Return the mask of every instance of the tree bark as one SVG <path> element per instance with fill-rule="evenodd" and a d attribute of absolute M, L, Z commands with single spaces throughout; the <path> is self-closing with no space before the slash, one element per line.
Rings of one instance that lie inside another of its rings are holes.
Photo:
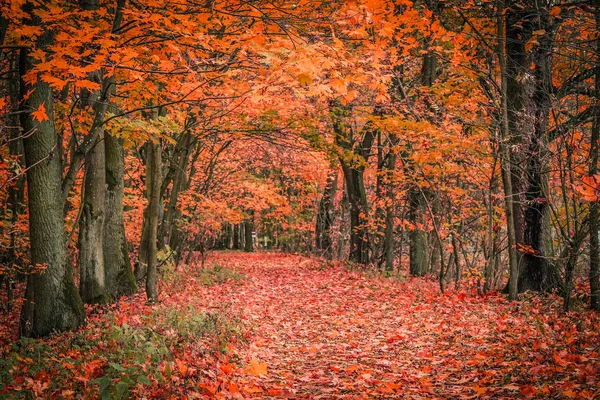
<path fill-rule="evenodd" d="M 104 141 L 105 151 L 106 186 L 104 235 L 103 252 L 105 263 L 106 292 L 114 301 L 122 296 L 127 296 L 136 292 L 137 288 L 131 265 L 128 246 L 125 233 L 123 207 L 124 185 L 124 152 L 121 140 L 107 134 Z"/>
<path fill-rule="evenodd" d="M 590 245 L 590 258 L 589 273 L 590 295 L 590 308 L 600 313 L 600 261 L 599 238 L 599 202 L 595 201 L 590 204 L 589 217 Z M 600 108 L 597 104 L 593 121 L 591 135 L 590 156 L 589 175 L 594 177 L 598 172 L 598 151 L 600 136 Z M 597 103 L 600 98 L 600 64 L 597 63 L 595 67 L 595 97 Z M 600 30 L 600 0 L 595 0 L 595 19 L 597 31 Z M 600 39 L 596 39 L 596 45 L 597 53 L 600 54 Z"/>
<path fill-rule="evenodd" d="M 240 250 L 240 224 L 234 224 L 233 229 L 233 250 Z"/>
<path fill-rule="evenodd" d="M 386 199 L 385 214 L 386 212 L 384 235 L 383 254 L 385 262 L 385 271 L 392 271 L 394 268 L 394 183 L 394 178 L 393 180 L 397 155 L 395 153 L 394 146 L 396 142 L 395 136 L 391 136 L 386 169 L 387 180 L 386 185 Z"/>
<path fill-rule="evenodd" d="M 164 249 L 167 244 L 173 249 L 175 244 L 170 240 L 173 236 L 173 230 L 177 228 L 174 223 L 178 213 L 177 203 L 179 195 L 185 187 L 187 180 L 187 172 L 191 151 L 191 147 L 193 136 L 186 132 L 181 134 L 175 146 L 174 152 L 167 179 L 162 183 L 162 192 L 166 193 L 165 186 L 172 182 L 169 195 L 169 200 L 166 207 L 160 227 L 158 236 L 159 244 L 159 249 Z"/>
<path fill-rule="evenodd" d="M 32 265 L 46 268 L 43 272 L 33 271 L 28 275 L 26 291 L 21 315 L 20 332 L 21 336 L 36 337 L 45 336 L 54 331 L 72 330 L 82 325 L 85 319 L 85 311 L 73 279 L 73 272 L 68 260 L 66 251 L 61 184 L 61 167 L 57 148 L 58 144 L 53 122 L 53 93 L 49 85 L 38 77 L 37 82 L 32 86 L 21 81 L 22 95 L 21 125 L 25 132 L 35 132 L 24 140 L 24 151 L 26 160 L 29 210 L 29 227 Z M 34 61 L 29 55 L 27 49 L 23 49 L 24 54 L 19 72 L 22 77 L 32 70 Z M 49 120 L 39 123 L 33 119 L 31 112 L 41 106 L 44 107 Z M 49 33 L 45 33 L 38 40 L 38 46 L 43 49 L 50 44 L 51 40 Z M 33 16 L 32 7 L 29 3 L 26 8 L 30 18 L 40 26 L 39 18 Z M 23 95 L 32 90 L 27 100 Z"/>
<path fill-rule="evenodd" d="M 328 175 L 322 198 L 319 203 L 319 207 L 317 216 L 316 231 L 316 244 L 317 254 L 328 259 L 332 258 L 333 254 L 332 250 L 331 229 L 333 222 L 334 203 L 335 194 L 337 190 L 337 170 L 332 170 Z"/>
<path fill-rule="evenodd" d="M 247 219 L 244 223 L 244 251 L 247 252 L 252 252 L 254 251 L 253 240 L 253 222 L 249 219 Z"/>
<path fill-rule="evenodd" d="M 160 194 L 161 184 L 161 145 L 151 140 L 148 143 L 147 186 L 149 201 L 147 210 L 148 224 L 147 249 L 148 249 L 147 259 L 148 263 L 146 285 L 146 292 L 148 303 L 154 303 L 158 302 L 158 292 L 157 288 L 158 278 L 157 274 L 158 256 L 157 240 L 158 226 L 158 222 L 161 204 Z"/>
<path fill-rule="evenodd" d="M 368 161 L 375 136 L 376 130 L 372 123 L 368 122 L 362 129 L 360 142 L 355 143 L 353 132 L 346 120 L 351 117 L 351 110 L 333 102 L 330 106 L 330 114 L 332 119 L 336 143 L 343 151 L 339 158 L 344 177 L 346 192 L 349 205 L 350 223 L 350 250 L 349 259 L 358 264 L 367 264 L 369 260 L 369 253 L 370 245 L 368 233 L 365 227 L 367 221 L 368 207 L 364 181 L 365 165 Z"/>
<path fill-rule="evenodd" d="M 507 61 L 506 38 L 504 13 L 505 7 L 505 2 L 501 0 L 498 12 L 498 34 L 499 40 L 498 47 L 498 51 L 501 74 L 501 95 L 502 109 L 501 113 L 502 121 L 500 143 L 502 179 L 504 188 L 505 200 L 505 210 L 507 225 L 509 264 L 510 273 L 508 286 L 509 294 L 509 299 L 513 301 L 517 299 L 518 294 L 519 261 L 516 247 L 518 239 L 518 234 L 516 228 L 518 224 L 517 212 L 521 211 L 515 203 L 515 196 L 513 192 L 513 185 L 515 174 L 512 173 L 512 159 L 510 150 L 508 146 L 510 138 L 511 128 L 508 102 L 509 98 L 508 94 L 509 80 Z"/>
<path fill-rule="evenodd" d="M 104 131 L 102 127 L 97 127 L 98 132 L 92 132 L 97 138 L 95 145 L 86 157 L 84 182 L 82 211 L 79 232 L 80 293 L 82 300 L 86 303 L 106 303 L 109 299 L 106 292 L 104 257 L 103 249 L 106 183 L 104 144 Z"/>
<path fill-rule="evenodd" d="M 554 266 L 548 259 L 547 243 L 551 225 L 547 194 L 548 167 L 547 152 L 547 129 L 550 104 L 552 65 L 552 53 L 547 50 L 552 47 L 553 28 L 550 22 L 549 10 L 532 1 L 519 2 L 519 7 L 508 7 L 506 14 L 506 62 L 508 123 L 512 146 L 521 150 L 511 155 L 512 161 L 511 170 L 513 195 L 522 194 L 513 204 L 513 217 L 515 221 L 515 233 L 517 244 L 523 244 L 522 266 L 519 270 L 518 291 L 523 292 L 528 290 L 545 291 L 556 289 L 562 290 L 562 281 Z M 536 37 L 539 45 L 528 51 L 525 47 L 535 31 L 545 32 Z"/>

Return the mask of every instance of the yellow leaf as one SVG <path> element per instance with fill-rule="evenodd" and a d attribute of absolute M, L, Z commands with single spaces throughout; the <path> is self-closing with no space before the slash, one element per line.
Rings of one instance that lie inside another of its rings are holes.
<path fill-rule="evenodd" d="M 306 86 L 312 83 L 312 77 L 307 73 L 302 73 L 296 76 L 301 86 Z"/>

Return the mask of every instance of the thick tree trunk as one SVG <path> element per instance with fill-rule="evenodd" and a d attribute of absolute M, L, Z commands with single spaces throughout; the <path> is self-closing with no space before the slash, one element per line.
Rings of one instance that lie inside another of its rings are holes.
<path fill-rule="evenodd" d="M 252 252 L 254 251 L 253 240 L 253 222 L 249 219 L 244 222 L 244 251 L 247 252 Z"/>
<path fill-rule="evenodd" d="M 128 246 L 125 234 L 123 207 L 124 183 L 124 154 L 121 140 L 106 134 L 104 143 L 106 156 L 105 158 L 106 180 L 105 214 L 103 250 L 105 265 L 106 293 L 114 299 L 136 293 L 137 287 L 131 265 Z"/>
<path fill-rule="evenodd" d="M 148 249 L 147 258 L 148 263 L 146 285 L 146 292 L 148 303 L 154 303 L 158 302 L 158 291 L 157 287 L 158 279 L 157 273 L 158 257 L 157 239 L 158 227 L 158 222 L 161 204 L 160 194 L 161 182 L 161 144 L 149 140 L 148 145 L 147 186 L 149 201 L 147 210 L 148 224 L 147 249 Z"/>
<path fill-rule="evenodd" d="M 105 166 L 104 129 L 102 125 L 107 110 L 108 100 L 108 89 L 104 84 L 102 89 L 92 93 L 85 90 L 81 90 L 81 98 L 86 99 L 94 113 L 94 120 L 89 134 L 93 141 L 90 149 L 85 156 L 85 172 L 82 193 L 81 217 L 78 237 L 79 241 L 80 294 L 84 303 L 105 303 L 109 301 L 109 297 L 106 292 L 105 272 L 103 251 L 104 231 L 106 179 Z M 79 5 L 84 10 L 98 10 L 100 5 L 98 0 L 80 0 Z M 97 71 L 89 78 L 95 78 L 102 73 Z"/>
<path fill-rule="evenodd" d="M 240 224 L 234 224 L 233 229 L 233 250 L 240 250 Z"/>
<path fill-rule="evenodd" d="M 342 161 L 342 168 L 344 175 L 349 204 L 350 224 L 350 252 L 349 259 L 354 262 L 360 264 L 364 264 L 368 263 L 369 257 L 369 244 L 368 235 L 365 228 L 367 208 L 367 203 L 366 194 L 364 186 L 364 168 L 352 168 Z"/>
<path fill-rule="evenodd" d="M 513 217 L 515 221 L 515 233 L 517 244 L 523 245 L 523 264 L 519 271 L 518 291 L 522 292 L 528 290 L 545 291 L 562 288 L 562 281 L 554 266 L 549 262 L 547 247 L 550 224 L 547 191 L 548 170 L 547 143 L 547 129 L 550 104 L 552 65 L 552 53 L 546 50 L 552 47 L 552 29 L 548 10 L 531 1 L 526 1 L 523 7 L 508 7 L 506 14 L 506 61 L 508 122 L 512 145 L 526 150 L 511 155 L 513 168 L 511 168 L 513 194 L 524 193 L 513 204 Z M 531 51 L 525 50 L 525 45 L 533 34 L 533 31 L 545 32 L 537 37 L 538 45 Z"/>
<path fill-rule="evenodd" d="M 98 132 L 90 132 L 97 136 L 97 141 L 86 157 L 81 219 L 79 233 L 80 296 L 85 303 L 106 303 L 109 299 L 106 293 L 105 272 L 103 250 L 106 179 L 105 170 L 104 135 L 103 128 L 97 126 Z"/>
<path fill-rule="evenodd" d="M 23 141 L 26 163 L 28 170 L 27 175 L 29 210 L 29 225 L 32 266 L 46 269 L 42 271 L 31 271 L 28 277 L 20 324 L 20 335 L 34 337 L 44 336 L 54 331 L 73 330 L 84 323 L 85 313 L 82 302 L 73 279 L 73 272 L 67 257 L 65 239 L 61 183 L 61 167 L 57 149 L 58 143 L 54 128 L 53 113 L 53 99 L 51 87 L 39 78 L 33 87 L 22 82 L 22 97 L 31 90 L 28 98 L 22 101 L 21 125 L 25 132 L 33 133 Z M 31 72 L 33 59 L 28 56 L 27 49 L 22 49 L 25 53 L 20 68 L 21 77 Z M 40 123 L 33 120 L 31 112 L 43 106 L 49 119 Z M 41 48 L 45 48 L 50 42 L 49 34 L 45 34 L 37 41 Z"/>

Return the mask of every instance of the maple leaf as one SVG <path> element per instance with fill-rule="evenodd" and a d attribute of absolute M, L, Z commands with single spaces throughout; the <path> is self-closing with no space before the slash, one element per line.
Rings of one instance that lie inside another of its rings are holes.
<path fill-rule="evenodd" d="M 302 73 L 300 75 L 299 73 L 296 77 L 301 86 L 307 86 L 312 83 L 313 80 L 309 73 Z"/>
<path fill-rule="evenodd" d="M 51 75 L 47 73 L 45 73 L 40 77 L 43 81 L 48 83 L 52 87 L 58 90 L 62 90 L 66 85 L 67 83 L 68 82 L 57 77 Z"/>
<path fill-rule="evenodd" d="M 45 121 L 49 120 L 49 118 L 46 112 L 46 109 L 44 103 L 46 102 L 44 102 L 40 104 L 40 105 L 36 110 L 31 113 L 33 119 L 41 123 Z"/>
<path fill-rule="evenodd" d="M 260 362 L 255 359 L 252 359 L 251 362 L 250 366 L 246 368 L 247 372 L 255 376 L 266 375 L 267 371 L 267 363 L 265 362 Z"/>

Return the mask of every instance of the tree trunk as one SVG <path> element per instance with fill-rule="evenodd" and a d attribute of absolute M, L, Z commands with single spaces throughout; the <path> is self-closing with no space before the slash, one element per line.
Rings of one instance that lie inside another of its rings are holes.
<path fill-rule="evenodd" d="M 240 224 L 234 224 L 233 229 L 233 250 L 240 250 Z"/>
<path fill-rule="evenodd" d="M 94 118 L 91 129 L 88 134 L 93 140 L 90 151 L 85 154 L 85 170 L 81 202 L 81 217 L 78 237 L 79 241 L 80 293 L 82 300 L 86 303 L 105 303 L 109 301 L 109 297 L 106 292 L 105 272 L 103 251 L 106 183 L 104 133 L 102 123 L 105 118 L 108 102 L 108 88 L 105 81 L 101 89 L 95 92 L 91 93 L 85 89 L 81 90 L 80 96 L 94 112 Z M 80 0 L 79 5 L 84 10 L 98 10 L 100 5 L 98 0 Z M 90 74 L 91 79 L 98 78 L 102 82 L 101 71 Z"/>
<path fill-rule="evenodd" d="M 121 140 L 106 134 L 104 143 L 106 155 L 105 159 L 106 179 L 107 186 L 105 202 L 105 217 L 103 251 L 105 263 L 106 293 L 114 299 L 132 294 L 138 290 L 131 266 L 128 246 L 125 234 L 123 207 L 124 183 L 124 154 Z"/>
<path fill-rule="evenodd" d="M 501 161 L 502 179 L 504 188 L 505 200 L 505 211 L 507 223 L 508 247 L 510 276 L 508 285 L 509 299 L 513 301 L 517 299 L 518 295 L 518 280 L 520 268 L 516 246 L 519 239 L 517 228 L 519 221 L 520 209 L 516 203 L 513 187 L 513 183 L 516 175 L 512 173 L 512 157 L 511 152 L 508 146 L 508 141 L 511 137 L 511 120 L 509 112 L 509 82 L 511 82 L 508 72 L 507 55 L 507 49 L 504 14 L 505 8 L 505 2 L 501 0 L 498 12 L 498 34 L 499 40 L 498 47 L 498 51 L 501 74 L 501 95 L 502 109 L 501 113 L 502 119 L 500 142 Z"/>
<path fill-rule="evenodd" d="M 253 222 L 249 219 L 244 222 L 244 251 L 247 252 L 252 252 L 254 251 L 253 240 Z"/>
<path fill-rule="evenodd" d="M 337 190 L 337 170 L 332 170 L 328 175 L 322 198 L 319 203 L 319 208 L 317 216 L 316 231 L 316 244 L 317 254 L 328 259 L 331 259 L 333 255 L 332 249 L 331 230 L 333 222 L 334 202 L 335 194 Z"/>
<path fill-rule="evenodd" d="M 147 210 L 148 224 L 147 249 L 148 249 L 147 258 L 148 263 L 146 285 L 146 292 L 148 303 L 154 303 L 158 302 L 158 293 L 157 288 L 158 278 L 157 274 L 158 256 L 157 240 L 158 226 L 158 222 L 161 204 L 160 194 L 161 184 L 161 145 L 151 140 L 148 143 L 148 157 L 146 182 L 149 199 Z"/>
<path fill-rule="evenodd" d="M 413 225 L 409 235 L 409 251 L 410 273 L 413 276 L 423 276 L 427 273 L 429 264 L 428 245 L 428 234 L 423 228 L 426 222 L 424 217 L 426 214 L 426 207 L 422 204 L 423 200 L 423 196 L 418 189 L 412 188 L 409 192 L 409 216 L 410 220 Z"/>
<path fill-rule="evenodd" d="M 105 289 L 105 272 L 103 252 L 103 244 L 104 230 L 106 177 L 105 172 L 104 133 L 102 127 L 96 127 L 100 131 L 90 133 L 97 135 L 97 142 L 86 157 L 84 183 L 82 202 L 82 210 L 79 234 L 80 296 L 85 303 L 105 303 L 109 300 Z"/>
<path fill-rule="evenodd" d="M 179 195 L 186 185 L 187 179 L 186 172 L 188 168 L 191 150 L 190 148 L 193 138 L 191 134 L 187 133 L 182 133 L 176 145 L 170 168 L 169 175 L 171 175 L 170 179 L 166 179 L 162 184 L 163 186 L 162 190 L 164 194 L 166 191 L 164 186 L 168 184 L 172 180 L 172 184 L 169 196 L 169 201 L 166 206 L 163 217 L 158 236 L 159 244 L 159 249 L 164 249 L 167 243 L 173 249 L 175 244 L 170 240 L 173 236 L 173 230 L 177 229 L 174 222 L 177 215 L 178 208 L 177 207 Z"/>
<path fill-rule="evenodd" d="M 21 81 L 22 101 L 21 125 L 25 132 L 34 132 L 24 140 L 24 149 L 27 168 L 31 262 L 34 267 L 46 268 L 44 272 L 32 271 L 28 276 L 27 285 L 20 323 L 20 332 L 21 336 L 36 337 L 45 336 L 54 331 L 72 330 L 82 325 L 85 319 L 83 304 L 73 280 L 73 272 L 67 257 L 64 227 L 61 183 L 62 173 L 57 147 L 57 137 L 55 133 L 53 117 L 53 99 L 52 90 L 49 85 L 39 78 L 33 86 Z M 28 49 L 22 49 L 24 54 L 19 73 L 22 77 L 32 70 L 34 60 L 27 53 Z M 43 106 L 49 119 L 40 123 L 33 119 L 31 112 Z M 50 44 L 51 38 L 47 32 L 38 39 L 38 46 L 43 49 Z M 33 17 L 30 4 L 27 11 Z M 23 99 L 30 90 L 32 91 L 27 99 Z M 40 25 L 38 17 L 33 20 Z"/>
<path fill-rule="evenodd" d="M 347 107 L 343 107 L 333 101 L 330 105 L 330 114 L 332 119 L 335 137 L 335 142 L 343 152 L 339 157 L 343 172 L 349 208 L 350 220 L 350 249 L 349 260 L 359 264 L 366 264 L 369 260 L 369 251 L 370 245 L 368 233 L 365 226 L 367 221 L 368 207 L 364 181 L 365 165 L 368 161 L 377 130 L 372 123 L 367 123 L 362 129 L 360 141 L 356 142 L 353 131 L 347 121 L 352 115 L 351 110 Z"/>
<path fill-rule="evenodd" d="M 390 144 L 387 157 L 386 173 L 387 177 L 386 184 L 386 200 L 385 213 L 386 213 L 385 222 L 383 250 L 383 254 L 385 261 L 385 271 L 392 271 L 394 268 L 394 174 L 397 157 L 394 148 L 397 141 L 395 136 L 390 136 Z"/>
<path fill-rule="evenodd" d="M 352 168 L 342 161 L 342 168 L 344 175 L 349 204 L 350 224 L 350 260 L 360 264 L 366 264 L 368 261 L 368 256 L 369 246 L 368 235 L 365 228 L 367 208 L 366 194 L 364 186 L 363 176 L 364 172 L 364 168 Z"/>
<path fill-rule="evenodd" d="M 512 157 L 512 164 L 517 168 L 511 168 L 513 194 L 523 193 L 513 204 L 513 217 L 515 221 L 515 234 L 517 243 L 523 246 L 523 264 L 519 271 L 518 290 L 522 292 L 528 290 L 544 291 L 562 288 L 561 278 L 552 264 L 548 261 L 546 248 L 550 226 L 547 192 L 547 129 L 550 104 L 552 65 L 552 53 L 546 50 L 552 47 L 552 27 L 550 23 L 549 11 L 528 0 L 523 7 L 508 7 L 506 14 L 506 62 L 508 122 L 512 145 L 524 150 L 515 153 L 516 157 Z M 530 51 L 525 50 L 525 45 L 533 35 L 533 31 L 545 32 L 535 38 L 540 43 Z"/>
<path fill-rule="evenodd" d="M 590 245 L 590 260 L 589 273 L 590 295 L 590 309 L 600 312 L 600 262 L 599 239 L 599 202 L 595 201 L 590 204 L 589 217 Z M 589 175 L 594 177 L 598 172 L 598 142 L 600 139 L 600 109 L 597 104 L 592 126 L 591 137 L 590 156 Z M 595 67 L 595 96 L 597 102 L 600 97 L 600 64 L 597 63 Z M 597 31 L 600 31 L 600 0 L 595 0 L 595 18 Z M 596 38 L 596 45 L 597 53 L 600 54 L 600 39 Z"/>

